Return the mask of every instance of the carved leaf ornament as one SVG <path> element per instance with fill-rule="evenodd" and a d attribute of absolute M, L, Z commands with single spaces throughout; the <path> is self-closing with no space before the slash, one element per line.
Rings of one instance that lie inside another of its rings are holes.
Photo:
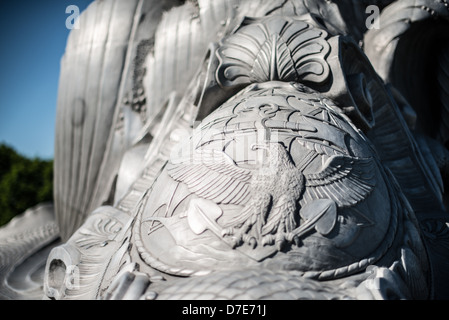
<path fill-rule="evenodd" d="M 274 17 L 243 26 L 234 33 L 224 39 L 222 44 L 216 53 L 220 63 L 216 73 L 216 77 L 219 84 L 226 87 L 271 81 L 286 81 L 323 83 L 328 79 L 330 72 L 329 66 L 325 59 L 330 50 L 329 44 L 326 40 L 328 35 L 326 31 L 315 28 L 303 21 L 282 17 Z"/>

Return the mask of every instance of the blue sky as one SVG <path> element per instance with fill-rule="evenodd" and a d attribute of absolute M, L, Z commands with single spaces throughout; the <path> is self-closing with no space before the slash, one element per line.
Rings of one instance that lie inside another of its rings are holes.
<path fill-rule="evenodd" d="M 23 1 L 5 0 L 0 0 L 0 143 L 6 143 L 25 156 L 47 159 L 53 158 L 54 152 L 54 139 L 57 93 L 61 58 L 64 52 L 67 39 L 70 30 L 66 28 L 66 20 L 71 15 L 65 11 L 69 5 L 77 5 L 82 12 L 93 0 L 27 0 Z"/>

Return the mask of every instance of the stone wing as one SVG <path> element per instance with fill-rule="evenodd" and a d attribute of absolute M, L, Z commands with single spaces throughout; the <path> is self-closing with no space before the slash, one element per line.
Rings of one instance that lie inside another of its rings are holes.
<path fill-rule="evenodd" d="M 232 159 L 228 155 L 223 152 L 214 150 L 195 150 L 189 157 L 183 158 L 171 159 L 167 165 L 168 174 L 176 181 L 185 183 L 190 191 L 203 198 L 211 200 L 217 203 L 243 205 L 250 199 L 250 182 L 253 171 L 238 167 Z"/>
<path fill-rule="evenodd" d="M 306 180 L 305 185 L 306 187 L 301 201 L 305 203 L 318 199 L 331 199 L 340 207 L 345 207 L 352 206 L 363 200 L 371 193 L 375 186 L 376 172 L 375 161 L 371 158 L 358 158 L 343 156 L 333 156 L 327 161 L 323 170 L 317 173 L 305 175 Z"/>

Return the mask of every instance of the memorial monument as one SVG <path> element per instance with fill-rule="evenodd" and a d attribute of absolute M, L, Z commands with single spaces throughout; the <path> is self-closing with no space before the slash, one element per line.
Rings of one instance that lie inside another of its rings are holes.
<path fill-rule="evenodd" d="M 253 299 L 449 299 L 449 215 L 447 211 L 449 172 L 449 3 L 445 0 L 314 1 L 304 0 L 197 0 L 187 1 L 163 0 L 96 0 L 79 16 L 79 29 L 72 29 L 62 61 L 56 121 L 54 203 L 32 208 L 0 230 L 0 297 L 6 299 Z"/>

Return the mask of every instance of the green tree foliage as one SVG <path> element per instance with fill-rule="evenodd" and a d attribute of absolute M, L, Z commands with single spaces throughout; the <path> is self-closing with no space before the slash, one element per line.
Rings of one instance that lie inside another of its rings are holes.
<path fill-rule="evenodd" d="M 49 202 L 53 201 L 53 160 L 43 160 L 38 158 L 30 159 L 19 154 L 12 148 L 4 144 L 0 144 L 0 226 L 5 224 L 10 221 L 13 217 L 19 214 L 41 202 Z"/>

